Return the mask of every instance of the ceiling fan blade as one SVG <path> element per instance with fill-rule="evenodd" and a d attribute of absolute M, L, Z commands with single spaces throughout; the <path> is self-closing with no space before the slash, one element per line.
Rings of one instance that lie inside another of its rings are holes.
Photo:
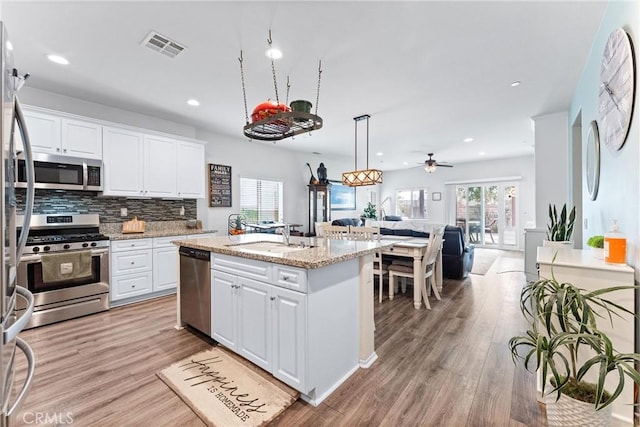
<path fill-rule="evenodd" d="M 449 168 L 453 167 L 453 165 L 447 164 L 445 164 L 437 163 L 437 167 L 451 167 Z"/>

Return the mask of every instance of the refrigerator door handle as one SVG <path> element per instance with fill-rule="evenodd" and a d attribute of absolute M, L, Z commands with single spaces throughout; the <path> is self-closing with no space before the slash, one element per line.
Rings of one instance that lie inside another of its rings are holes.
<path fill-rule="evenodd" d="M 22 331 L 31 318 L 34 309 L 35 301 L 33 294 L 27 289 L 18 285 L 16 288 L 16 293 L 26 299 L 28 304 L 26 309 L 18 319 L 9 327 L 4 331 L 3 338 L 3 343 L 5 344 L 11 342 L 14 338 L 17 339 L 17 335 Z"/>
<path fill-rule="evenodd" d="M 27 129 L 25 120 L 20 103 L 17 97 L 15 99 L 15 116 L 20 132 L 22 136 L 25 161 L 25 169 L 27 181 L 27 187 L 25 199 L 25 208 L 21 233 L 17 248 L 16 256 L 19 260 L 24 251 L 26 245 L 33 208 L 35 191 L 34 184 L 35 180 L 33 158 L 30 140 Z"/>
<path fill-rule="evenodd" d="M 32 384 L 35 368 L 35 359 L 33 351 L 26 341 L 25 341 L 20 338 L 16 338 L 16 347 L 20 349 L 25 354 L 28 364 L 28 369 L 26 379 L 14 403 L 7 412 L 7 417 L 11 417 L 20 407 Z"/>

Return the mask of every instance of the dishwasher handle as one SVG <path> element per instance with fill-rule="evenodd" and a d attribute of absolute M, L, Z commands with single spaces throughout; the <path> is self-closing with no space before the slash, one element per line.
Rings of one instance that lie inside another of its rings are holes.
<path fill-rule="evenodd" d="M 181 246 L 179 249 L 179 255 L 184 256 L 189 258 L 193 258 L 205 261 L 210 261 L 210 253 L 209 251 L 197 249 Z"/>

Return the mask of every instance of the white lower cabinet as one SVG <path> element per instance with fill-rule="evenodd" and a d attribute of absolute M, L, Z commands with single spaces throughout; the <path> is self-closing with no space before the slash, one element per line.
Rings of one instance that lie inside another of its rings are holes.
<path fill-rule="evenodd" d="M 285 383 L 304 393 L 308 391 L 306 387 L 306 314 L 307 294 L 286 289 L 269 283 L 240 275 L 256 273 L 241 270 L 238 274 L 217 270 L 215 259 L 219 255 L 213 255 L 214 260 L 211 278 L 212 288 L 212 337 L 220 343 L 272 374 Z M 258 261 L 249 262 L 258 271 L 267 271 L 267 277 L 271 277 L 271 264 Z"/>
<path fill-rule="evenodd" d="M 115 240 L 111 242 L 110 274 L 111 278 L 111 302 L 123 301 L 127 303 L 155 296 L 165 295 L 176 290 L 179 277 L 179 268 L 178 247 L 171 242 L 175 241 L 214 235 L 211 233 L 205 234 L 177 235 L 162 237 L 139 239 Z"/>

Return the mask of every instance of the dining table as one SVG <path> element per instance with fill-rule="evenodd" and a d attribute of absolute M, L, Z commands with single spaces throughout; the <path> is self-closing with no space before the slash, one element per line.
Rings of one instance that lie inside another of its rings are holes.
<path fill-rule="evenodd" d="M 422 262 L 425 255 L 428 244 L 428 238 L 420 238 L 411 236 L 381 235 L 379 240 L 389 241 L 393 241 L 393 246 L 382 250 L 383 262 L 385 255 L 404 257 L 413 260 L 413 274 L 414 280 L 413 291 L 414 307 L 419 310 L 422 306 L 422 296 L 421 291 L 422 287 L 417 284 L 415 278 L 424 277 Z M 442 290 L 443 277 L 442 260 L 442 248 L 439 249 L 434 268 L 434 275 L 438 291 Z M 389 286 L 393 286 L 390 282 Z"/>

